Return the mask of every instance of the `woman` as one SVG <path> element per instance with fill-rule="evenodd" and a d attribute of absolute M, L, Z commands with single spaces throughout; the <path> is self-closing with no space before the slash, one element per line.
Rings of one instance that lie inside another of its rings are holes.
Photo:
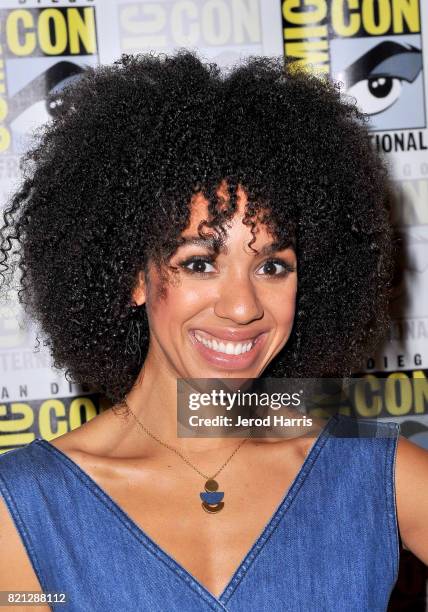
<path fill-rule="evenodd" d="M 387 308 L 393 270 L 392 232 L 388 219 L 388 183 L 386 169 L 369 144 L 363 118 L 351 101 L 342 100 L 337 86 L 268 58 L 252 58 L 223 76 L 215 64 L 203 64 L 193 53 L 182 51 L 173 56 L 124 56 L 115 65 L 93 69 L 63 96 L 62 109 L 30 154 L 25 181 L 6 212 L 2 248 L 6 261 L 14 239 L 20 244 L 21 300 L 30 315 L 40 323 L 56 366 L 108 396 L 114 408 L 52 441 L 39 440 L 0 456 L 0 540 L 0 590 L 37 590 L 66 592 L 68 604 L 50 603 L 54 609 L 85 610 L 384 610 L 397 575 L 399 534 L 404 546 L 428 563 L 428 453 L 398 436 L 397 424 L 368 422 L 369 436 L 351 438 L 356 419 L 337 415 L 317 423 L 311 435 L 290 439 L 181 438 L 177 436 L 177 379 L 345 376 L 360 366 L 384 336 L 388 323 Z M 214 481 L 218 480 L 225 502 L 213 502 Z"/>

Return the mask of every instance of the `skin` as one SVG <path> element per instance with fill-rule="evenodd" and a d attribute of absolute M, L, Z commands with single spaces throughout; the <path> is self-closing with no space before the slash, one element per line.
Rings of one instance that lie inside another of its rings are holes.
<path fill-rule="evenodd" d="M 293 325 L 298 277 L 296 254 L 291 248 L 262 257 L 260 250 L 273 242 L 273 238 L 261 224 L 253 247 L 260 252 L 255 254 L 247 245 L 252 238 L 250 228 L 242 223 L 246 202 L 245 191 L 238 189 L 238 210 L 228 228 L 227 249 L 213 263 L 186 264 L 187 273 L 182 266 L 190 256 L 209 257 L 209 249 L 205 246 L 190 244 L 180 247 L 169 263 L 179 266 L 179 278 L 169 286 L 165 299 L 158 299 L 159 277 L 154 266 L 150 267 L 148 284 L 141 273 L 131 296 L 137 304 L 146 303 L 151 332 L 149 352 L 143 369 L 127 397 L 129 406 L 148 429 L 182 453 L 205 474 L 214 473 L 242 440 L 227 438 L 178 438 L 176 432 L 176 378 L 256 378 L 287 342 Z M 225 496 L 225 507 L 217 516 L 202 512 L 199 503 L 192 504 L 203 488 L 202 478 L 175 454 L 149 437 L 134 421 L 107 410 L 77 429 L 55 439 L 52 443 L 69 456 L 130 516 L 133 521 L 218 598 L 235 570 L 264 528 L 300 469 L 323 422 L 317 422 L 309 435 L 287 440 L 276 438 L 248 439 L 217 478 Z M 403 544 L 428 564 L 428 453 L 400 436 L 396 464 L 396 496 L 398 520 Z M 247 330 L 249 338 L 263 330 L 264 342 L 254 358 L 241 369 L 216 365 L 206 360 L 195 346 L 191 331 L 208 329 Z M 4 503 L 0 501 L 0 552 L 0 578 L 0 590 L 42 590 Z M 199 222 L 207 217 L 207 202 L 200 193 L 192 198 L 190 226 L 182 233 L 184 237 L 196 236 Z M 290 270 L 272 262 L 272 257 L 280 258 Z M 250 489 L 260 491 L 258 496 L 247 496 Z M 220 193 L 226 195 L 222 183 Z"/>

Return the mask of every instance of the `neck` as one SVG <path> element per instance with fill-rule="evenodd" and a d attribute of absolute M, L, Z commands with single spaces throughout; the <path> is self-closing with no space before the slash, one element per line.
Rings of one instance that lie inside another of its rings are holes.
<path fill-rule="evenodd" d="M 143 443 L 155 453 L 163 452 L 171 452 L 147 434 L 135 419 L 139 421 L 155 436 L 165 443 L 172 446 L 187 456 L 212 453 L 223 450 L 234 450 L 243 438 L 230 436 L 210 438 L 181 437 L 177 435 L 177 376 L 163 363 L 161 368 L 154 358 L 149 355 L 133 387 L 126 397 L 126 402 L 135 417 L 131 414 L 122 420 L 122 427 L 121 436 L 126 436 L 126 445 L 141 449 Z"/>

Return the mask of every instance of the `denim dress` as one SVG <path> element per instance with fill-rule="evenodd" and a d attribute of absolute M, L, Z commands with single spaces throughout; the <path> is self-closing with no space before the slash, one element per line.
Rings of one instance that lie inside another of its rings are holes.
<path fill-rule="evenodd" d="M 44 592 L 66 593 L 66 603 L 51 603 L 51 609 L 78 612 L 199 612 L 209 611 L 248 612 L 384 612 L 398 575 L 399 537 L 396 515 L 394 472 L 399 425 L 393 422 L 361 419 L 336 414 L 329 419 L 315 440 L 301 468 L 259 536 L 242 560 L 219 597 L 215 597 L 199 581 L 140 528 L 98 484 L 69 457 L 46 440 L 37 438 L 28 445 L 0 454 L 0 493 L 4 499 Z"/>

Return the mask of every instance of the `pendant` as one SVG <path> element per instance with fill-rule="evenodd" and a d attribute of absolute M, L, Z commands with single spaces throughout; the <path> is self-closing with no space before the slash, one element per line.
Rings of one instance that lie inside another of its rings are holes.
<path fill-rule="evenodd" d="M 199 493 L 202 500 L 202 507 L 206 512 L 211 513 L 216 513 L 223 509 L 224 503 L 222 500 L 224 496 L 224 492 L 218 492 L 217 490 L 219 485 L 214 479 L 208 479 L 205 484 L 205 493 Z"/>

